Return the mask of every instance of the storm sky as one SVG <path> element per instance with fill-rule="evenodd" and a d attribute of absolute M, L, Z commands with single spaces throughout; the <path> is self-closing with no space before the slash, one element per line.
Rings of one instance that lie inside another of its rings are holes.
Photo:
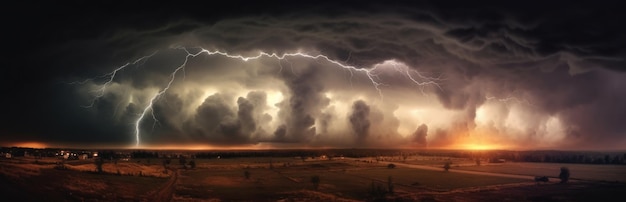
<path fill-rule="evenodd" d="M 6 45 L 3 57 L 3 119 L 0 129 L 0 143 L 7 146 L 29 143 L 83 147 L 111 146 L 133 147 L 139 142 L 140 147 L 207 145 L 217 147 L 315 147 L 556 149 L 626 149 L 626 31 L 623 27 L 624 7 L 616 2 L 590 2 L 573 4 L 567 1 L 553 1 L 549 3 L 446 2 L 382 3 L 345 2 L 340 4 L 324 2 L 292 3 L 287 1 L 271 3 L 250 3 L 234 1 L 221 5 L 182 3 L 176 5 L 152 4 L 148 1 L 125 4 L 47 4 L 15 6 L 20 16 L 4 16 Z M 276 54 L 245 60 L 263 53 Z"/>

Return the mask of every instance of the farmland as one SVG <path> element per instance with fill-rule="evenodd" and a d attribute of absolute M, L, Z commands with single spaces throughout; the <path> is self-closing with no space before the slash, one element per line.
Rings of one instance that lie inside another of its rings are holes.
<path fill-rule="evenodd" d="M 256 201 L 479 201 L 498 199 L 513 201 L 570 201 L 606 199 L 612 201 L 624 198 L 626 168 L 622 165 L 598 165 L 518 162 L 476 164 L 473 159 L 450 156 L 433 157 L 414 155 L 403 158 L 390 156 L 336 157 L 320 156 L 256 155 L 252 157 L 215 155 L 211 158 L 195 158 L 191 152 L 178 152 L 179 156 L 168 155 L 152 158 L 107 159 L 102 162 L 100 172 L 95 159 L 63 160 L 57 157 L 28 157 L 0 158 L 0 188 L 4 196 L 22 198 L 27 201 L 51 200 L 57 201 Z M 558 181 L 559 169 L 566 165 L 572 172 L 570 182 L 563 184 Z M 551 176 L 550 182 L 536 183 L 533 176 Z M 453 162 L 448 172 L 442 168 L 443 162 Z"/>

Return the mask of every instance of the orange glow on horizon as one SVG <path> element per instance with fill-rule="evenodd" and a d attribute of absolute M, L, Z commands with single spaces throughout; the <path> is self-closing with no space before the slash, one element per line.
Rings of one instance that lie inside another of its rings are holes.
<path fill-rule="evenodd" d="M 125 149 L 135 149 L 158 150 L 261 150 L 284 149 L 329 149 L 333 147 L 328 147 L 312 146 L 294 143 L 281 143 L 261 142 L 261 143 L 245 145 L 235 145 L 229 146 L 219 145 L 197 144 L 185 144 L 155 145 L 149 145 L 137 147 L 130 147 Z"/>
<path fill-rule="evenodd" d="M 448 146 L 434 147 L 428 147 L 431 149 L 453 150 L 466 150 L 474 151 L 495 150 L 510 150 L 518 148 L 506 145 L 490 143 L 460 143 L 458 144 L 453 144 Z"/>
<path fill-rule="evenodd" d="M 30 148 L 38 148 L 36 149 L 42 148 L 46 148 L 50 147 L 46 144 L 41 142 L 19 142 L 15 143 L 8 144 L 8 145 L 17 147 Z"/>
<path fill-rule="evenodd" d="M 462 144 L 457 147 L 467 150 L 493 150 L 502 149 L 503 147 L 499 145 L 493 144 Z"/>
<path fill-rule="evenodd" d="M 472 150 L 476 151 L 483 150 L 511 150 L 523 148 L 518 145 L 514 144 L 510 139 L 502 138 L 503 134 L 494 134 L 487 131 L 475 131 L 470 134 L 457 134 L 453 136 L 454 138 L 446 145 L 440 145 L 438 149 L 461 150 Z"/>
<path fill-rule="evenodd" d="M 249 150 L 254 148 L 254 146 L 222 146 L 200 145 L 193 145 L 181 144 L 179 145 L 155 145 L 147 146 L 131 147 L 128 149 L 137 149 L 158 150 Z"/>

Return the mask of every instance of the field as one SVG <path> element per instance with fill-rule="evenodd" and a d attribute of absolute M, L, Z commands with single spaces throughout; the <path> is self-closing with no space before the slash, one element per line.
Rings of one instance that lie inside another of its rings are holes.
<path fill-rule="evenodd" d="M 561 167 L 568 167 L 571 171 L 571 175 L 570 179 L 575 180 L 603 181 L 612 182 L 626 182 L 626 166 L 620 165 L 596 165 L 574 164 L 537 163 L 515 162 L 508 162 L 510 163 L 498 164 L 494 164 L 486 166 L 476 166 L 460 167 L 457 169 L 495 173 L 518 174 L 522 175 L 558 177 Z"/>
<path fill-rule="evenodd" d="M 98 172 L 94 159 L 65 161 L 52 157 L 44 158 L 18 157 L 9 159 L 0 158 L 0 194 L 22 201 L 495 201 L 623 201 L 626 197 L 623 193 L 626 188 L 626 167 L 621 165 L 596 165 L 512 162 L 475 165 L 470 159 L 428 158 L 388 159 L 360 158 L 321 158 L 257 157 L 186 159 L 195 163 L 193 167 L 188 164 L 183 167 L 176 158 L 166 164 L 164 159 L 153 158 L 106 161 L 102 164 L 102 172 Z M 557 177 L 561 166 L 568 166 L 572 172 L 571 181 L 564 184 L 559 183 Z M 534 176 L 553 176 L 548 183 L 535 183 Z M 453 166 L 445 172 L 441 166 L 444 161 L 453 161 Z"/>

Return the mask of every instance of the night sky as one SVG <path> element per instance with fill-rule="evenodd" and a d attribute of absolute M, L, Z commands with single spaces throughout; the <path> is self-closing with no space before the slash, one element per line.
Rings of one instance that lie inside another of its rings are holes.
<path fill-rule="evenodd" d="M 5 8 L 16 12 L 3 14 L 4 53 L 2 57 L 2 120 L 0 127 L 0 144 L 4 146 L 31 145 L 86 147 L 156 147 L 160 146 L 230 148 L 334 147 L 493 149 L 626 149 L 626 29 L 623 25 L 626 8 L 617 1 L 589 1 L 584 3 L 527 1 L 510 2 L 434 1 L 364 3 L 360 0 L 337 4 L 323 1 L 255 3 L 229 1 L 223 5 L 188 2 L 165 4 L 142 1 L 131 3 L 98 3 L 77 1 L 73 3 L 29 3 Z M 262 53 L 273 54 L 249 59 Z"/>

